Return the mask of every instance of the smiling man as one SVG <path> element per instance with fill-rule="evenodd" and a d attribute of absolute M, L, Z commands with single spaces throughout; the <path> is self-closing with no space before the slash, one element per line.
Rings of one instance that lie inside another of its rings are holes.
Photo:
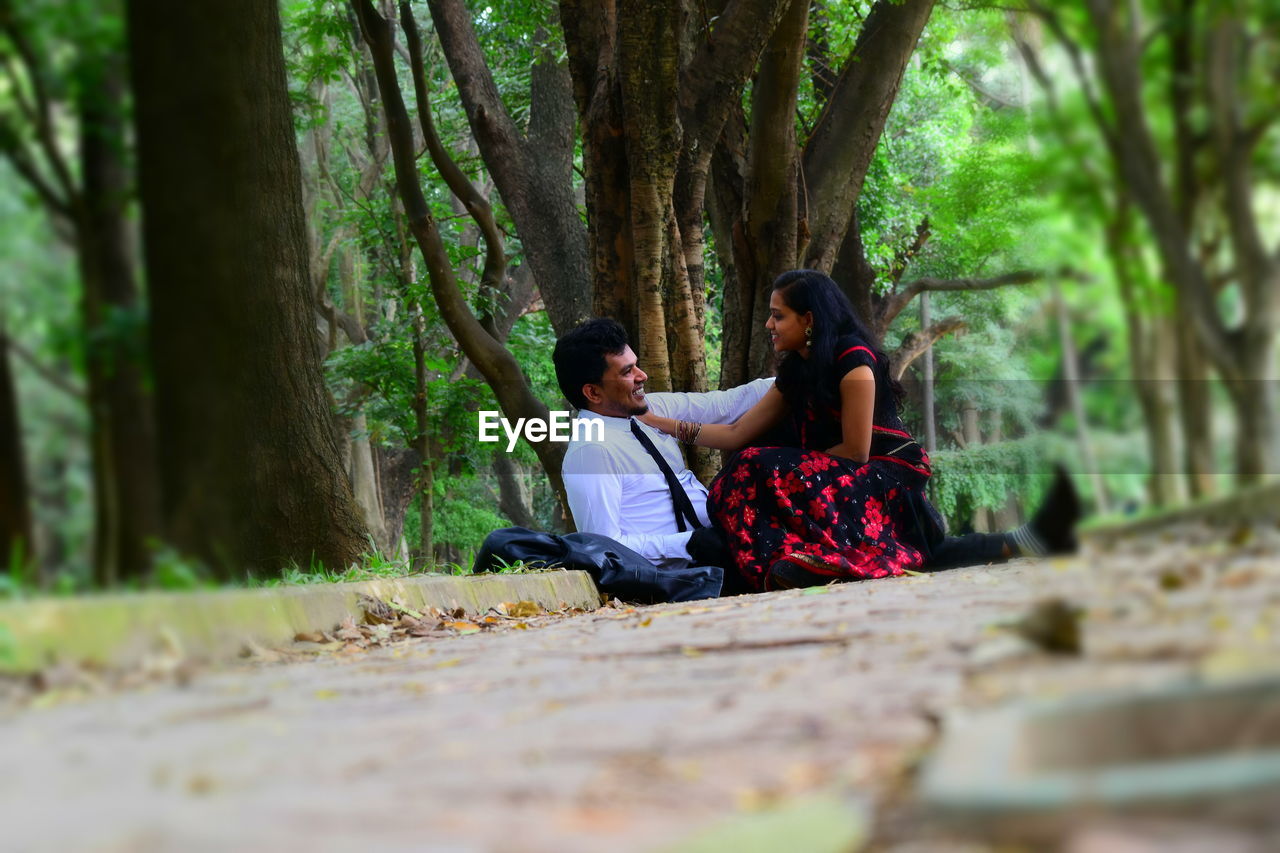
<path fill-rule="evenodd" d="M 660 568 L 681 568 L 692 565 L 728 565 L 721 534 L 710 525 L 706 508 L 707 490 L 686 466 L 676 440 L 634 419 L 651 409 L 661 416 L 705 423 L 733 423 L 770 389 L 773 379 L 761 379 L 730 390 L 701 393 L 658 392 L 645 394 L 645 375 L 620 323 L 599 317 L 579 326 L 558 341 L 553 356 L 559 386 L 581 419 L 598 419 L 604 425 L 604 441 L 571 441 L 563 463 L 563 476 L 569 503 L 579 531 L 604 535 L 632 549 Z"/>

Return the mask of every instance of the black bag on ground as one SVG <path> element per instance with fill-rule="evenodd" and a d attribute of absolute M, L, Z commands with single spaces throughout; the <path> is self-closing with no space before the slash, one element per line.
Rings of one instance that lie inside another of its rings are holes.
<path fill-rule="evenodd" d="M 516 527 L 495 530 L 486 538 L 479 551 L 472 569 L 473 573 L 489 572 L 518 561 L 530 566 L 550 566 L 589 571 L 600 591 L 629 602 L 646 603 L 676 602 L 719 597 L 723 581 L 723 569 L 714 566 L 690 567 L 683 569 L 659 569 L 642 556 L 614 540 L 598 534 L 574 533 L 563 536 Z"/>

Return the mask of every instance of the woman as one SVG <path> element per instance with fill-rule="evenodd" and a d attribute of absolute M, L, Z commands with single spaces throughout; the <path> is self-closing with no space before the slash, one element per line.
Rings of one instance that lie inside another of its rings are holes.
<path fill-rule="evenodd" d="M 839 287 L 827 276 L 809 269 L 786 272 L 775 281 L 766 327 L 780 359 L 775 387 L 734 425 L 699 424 L 646 415 L 643 421 L 690 444 L 736 451 L 789 418 L 800 447 L 750 447 L 738 453 L 712 483 L 708 501 L 709 515 L 727 535 L 727 546 L 736 566 L 753 590 L 788 588 L 897 575 L 923 565 L 932 545 L 942 542 L 941 520 L 924 495 L 930 472 L 929 456 L 904 428 L 896 405 L 902 389 L 889 373 L 887 357 L 875 344 Z M 1010 557 L 1019 540 L 1002 535 L 987 538 L 982 556 L 994 559 Z"/>

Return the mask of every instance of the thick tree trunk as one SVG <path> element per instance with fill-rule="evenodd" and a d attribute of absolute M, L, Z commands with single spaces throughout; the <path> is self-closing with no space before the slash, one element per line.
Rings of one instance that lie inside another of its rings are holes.
<path fill-rule="evenodd" d="M 744 207 L 740 214 L 744 255 L 735 259 L 741 286 L 749 296 L 748 346 L 739 353 L 745 378 L 764 375 L 772 364 L 774 355 L 764 327 L 768 314 L 768 301 L 773 281 L 783 272 L 797 267 L 802 231 L 799 221 L 798 183 L 799 161 L 794 119 L 807 33 L 808 3 L 794 2 L 780 23 L 763 54 L 752 94 L 752 112 L 747 156 Z"/>
<path fill-rule="evenodd" d="M 765 44 L 791 0 L 742 0 L 713 6 L 717 15 L 710 29 L 689 21 L 682 3 L 602 2 L 598 0 L 562 0 L 560 6 L 583 137 L 585 185 L 595 282 L 595 312 L 616 318 L 626 326 L 654 387 L 705 388 L 702 215 L 707 177 L 716 143 Z"/>
<path fill-rule="evenodd" d="M 213 0 L 194 0 L 177 5 L 153 0 L 130 0 L 128 11 L 151 318 L 151 346 L 168 540 L 181 551 L 203 558 L 226 576 L 246 570 L 276 570 L 292 561 L 346 567 L 364 548 L 364 532 L 339 456 L 327 405 L 315 337 L 298 162 L 285 77 L 278 9 L 272 4 L 241 7 L 235 15 Z"/>
<path fill-rule="evenodd" d="M 745 354 L 750 348 L 753 296 L 750 270 L 746 283 L 737 267 L 736 258 L 748 254 L 741 222 L 744 195 L 745 153 L 747 146 L 746 120 L 741 105 L 737 105 L 726 122 L 724 130 L 713 155 L 710 174 L 710 192 L 706 199 L 706 212 L 714 238 L 716 254 L 723 276 L 721 291 L 721 316 L 722 324 L 720 389 L 735 387 L 751 379 Z"/>
<path fill-rule="evenodd" d="M 9 359 L 9 340 L 0 317 L 0 564 L 10 568 L 15 557 L 24 565 L 32 562 L 34 547 L 29 495 L 25 473 L 26 468 L 22 448 L 17 396 Z"/>
<path fill-rule="evenodd" d="M 133 342 L 111 327 L 122 316 L 137 315 L 138 303 L 126 208 L 132 187 L 123 156 L 125 131 L 121 108 L 124 92 L 123 61 L 114 58 L 82 71 L 80 101 L 81 131 L 80 147 L 84 192 L 76 215 L 77 255 L 82 287 L 82 319 L 85 333 L 95 517 L 93 570 L 96 583 L 103 588 L 144 575 L 149 565 L 149 542 L 161 533 L 160 500 L 152 401 L 146 390 L 141 355 L 133 350 Z"/>

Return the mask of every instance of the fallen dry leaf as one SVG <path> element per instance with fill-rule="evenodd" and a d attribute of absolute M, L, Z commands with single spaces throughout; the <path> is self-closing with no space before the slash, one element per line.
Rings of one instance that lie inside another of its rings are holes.
<path fill-rule="evenodd" d="M 507 611 L 508 615 L 516 618 L 526 618 L 536 616 L 543 612 L 543 608 L 534 601 L 521 600 L 507 606 Z"/>
<path fill-rule="evenodd" d="M 354 618 L 349 615 L 344 618 L 334 636 L 339 639 L 352 641 L 364 639 L 364 635 L 355 623 Z"/>

